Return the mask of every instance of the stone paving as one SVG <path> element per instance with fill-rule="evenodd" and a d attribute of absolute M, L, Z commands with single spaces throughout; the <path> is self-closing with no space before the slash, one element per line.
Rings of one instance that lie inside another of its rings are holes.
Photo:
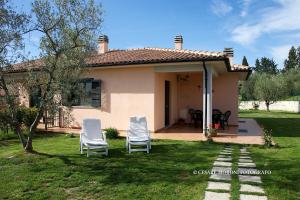
<path fill-rule="evenodd" d="M 230 183 L 214 182 L 208 182 L 208 186 L 207 189 L 214 190 L 228 190 L 229 192 L 231 185 Z"/>
<path fill-rule="evenodd" d="M 209 178 L 210 180 L 208 184 L 207 190 L 205 193 L 205 200 L 230 200 L 230 196 L 231 184 L 230 182 L 232 178 L 231 173 L 232 159 L 231 155 L 233 149 L 229 146 L 228 146 L 224 148 L 224 149 L 220 154 L 214 163 L 211 171 L 212 173 L 210 177 Z M 223 191 L 227 191 L 225 192 L 220 192 L 220 190 Z"/>
<path fill-rule="evenodd" d="M 231 156 L 234 149 L 231 146 L 227 145 L 221 152 L 213 164 L 213 167 L 211 171 L 210 181 L 208 182 L 208 186 L 206 189 L 205 196 L 204 200 L 228 200 L 231 198 L 230 194 L 231 190 L 236 189 L 240 189 L 240 200 L 268 200 L 263 189 L 260 185 L 262 182 L 261 178 L 255 164 L 252 160 L 250 154 L 245 147 L 240 149 L 240 156 L 237 163 L 238 167 L 237 171 L 238 173 L 238 179 L 240 183 L 240 188 L 232 188 L 231 186 L 232 174 L 231 176 L 232 165 L 233 165 Z"/>

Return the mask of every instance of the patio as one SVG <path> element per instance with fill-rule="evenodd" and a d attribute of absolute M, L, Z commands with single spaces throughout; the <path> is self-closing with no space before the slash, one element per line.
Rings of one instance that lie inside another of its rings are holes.
<path fill-rule="evenodd" d="M 225 128 L 225 130 L 218 130 L 218 136 L 212 138 L 216 142 L 225 143 L 248 144 L 254 144 L 263 145 L 262 130 L 255 120 L 253 119 L 240 118 L 238 122 L 238 126 L 230 126 Z M 163 129 L 155 133 L 151 134 L 152 139 L 166 139 L 173 140 L 194 141 L 206 141 L 207 139 L 203 134 L 201 128 L 195 128 L 190 125 L 175 125 L 168 128 Z M 75 133 L 79 135 L 80 129 L 73 129 L 54 127 L 52 128 L 48 128 L 48 132 L 56 132 Z M 126 130 L 120 130 L 120 136 L 125 137 L 126 135 Z M 40 130 L 44 130 L 44 126 L 42 124 L 39 126 Z"/>

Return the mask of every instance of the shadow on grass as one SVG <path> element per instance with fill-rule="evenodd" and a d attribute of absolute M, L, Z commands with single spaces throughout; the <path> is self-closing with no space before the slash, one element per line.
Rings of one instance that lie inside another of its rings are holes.
<path fill-rule="evenodd" d="M 170 144 L 154 144 L 150 154 L 143 152 L 136 152 L 129 154 L 124 147 L 110 148 L 108 157 L 102 156 L 93 156 L 86 159 L 86 155 L 74 154 L 68 155 L 50 154 L 39 152 L 34 152 L 35 155 L 48 158 L 56 158 L 62 161 L 66 165 L 72 169 L 72 173 L 79 173 L 92 178 L 93 179 L 101 179 L 101 182 L 109 185 L 113 185 L 122 183 L 149 184 L 155 182 L 162 182 L 175 184 L 179 182 L 183 183 L 186 179 L 190 179 L 184 184 L 193 184 L 208 180 L 206 176 L 201 176 L 206 178 L 200 178 L 192 174 L 194 169 L 207 170 L 211 168 L 212 162 L 219 151 L 215 151 L 222 145 L 208 145 L 204 143 L 196 142 L 190 145 L 178 144 L 174 143 Z M 38 169 L 33 169 L 34 173 Z"/>
<path fill-rule="evenodd" d="M 17 144 L 18 142 L 21 145 L 20 141 L 17 135 L 11 135 L 7 138 L 2 138 L 0 141 L 0 147 L 5 147 Z M 34 134 L 34 138 L 33 141 L 34 143 L 35 139 L 40 139 L 47 138 L 58 137 L 64 134 L 65 133 L 61 133 L 45 132 L 38 132 Z M 28 135 L 26 134 L 24 134 L 24 135 L 26 139 Z"/>
<path fill-rule="evenodd" d="M 300 118 L 256 118 L 257 122 L 262 125 L 263 125 L 264 128 L 268 129 L 272 129 L 274 138 L 275 137 L 300 137 Z"/>

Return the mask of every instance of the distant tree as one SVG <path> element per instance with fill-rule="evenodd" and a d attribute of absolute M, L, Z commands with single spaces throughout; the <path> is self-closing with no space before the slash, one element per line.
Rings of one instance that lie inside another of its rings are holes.
<path fill-rule="evenodd" d="M 256 76 L 257 75 L 253 74 L 248 78 L 248 80 L 242 82 L 241 84 L 240 95 L 242 100 L 245 101 L 256 100 L 256 98 L 254 94 L 255 84 L 256 80 Z"/>
<path fill-rule="evenodd" d="M 285 78 L 287 82 L 288 90 L 288 92 L 289 96 L 293 96 L 300 95 L 300 68 L 296 68 L 298 69 L 291 69 L 288 71 L 284 73 Z"/>
<path fill-rule="evenodd" d="M 254 92 L 255 98 L 259 100 L 264 101 L 267 108 L 267 111 L 269 111 L 269 107 L 270 105 L 286 96 L 287 96 L 288 92 L 286 80 L 282 74 L 276 75 L 264 73 L 260 73 L 262 74 L 256 74 L 256 79 L 255 83 Z"/>
<path fill-rule="evenodd" d="M 266 57 L 262 57 L 259 61 L 259 59 L 256 59 L 255 66 L 254 70 L 257 72 L 271 74 L 277 74 L 278 72 L 277 66 L 276 62 L 272 59 L 270 59 Z"/>
<path fill-rule="evenodd" d="M 299 54 L 300 54 L 294 46 L 293 45 L 289 51 L 289 54 L 287 59 L 284 62 L 284 67 L 283 71 L 286 72 L 292 69 L 299 68 L 299 57 L 300 59 Z M 298 47 L 298 51 L 300 50 Z M 298 52 L 298 56 L 297 54 Z"/>
<path fill-rule="evenodd" d="M 248 62 L 246 57 L 244 56 L 242 61 L 242 65 L 247 66 L 249 66 Z"/>
<path fill-rule="evenodd" d="M 297 57 L 298 67 L 300 70 L 300 45 L 297 49 Z"/>

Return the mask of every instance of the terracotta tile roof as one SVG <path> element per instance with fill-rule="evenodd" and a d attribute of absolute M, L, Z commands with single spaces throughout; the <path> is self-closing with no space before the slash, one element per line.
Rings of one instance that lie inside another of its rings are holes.
<path fill-rule="evenodd" d="M 87 66 L 101 67 L 108 66 L 120 65 L 141 64 L 162 63 L 183 62 L 200 61 L 204 60 L 211 61 L 217 60 L 224 61 L 229 58 L 222 52 L 197 51 L 187 50 L 180 50 L 164 48 L 142 48 L 138 49 L 118 50 L 111 50 L 103 54 L 93 53 L 86 59 Z M 37 69 L 43 65 L 42 59 L 38 59 L 27 62 L 15 65 L 13 71 L 24 71 L 30 69 Z M 231 67 L 231 71 L 249 70 L 239 65 L 235 65 Z"/>

